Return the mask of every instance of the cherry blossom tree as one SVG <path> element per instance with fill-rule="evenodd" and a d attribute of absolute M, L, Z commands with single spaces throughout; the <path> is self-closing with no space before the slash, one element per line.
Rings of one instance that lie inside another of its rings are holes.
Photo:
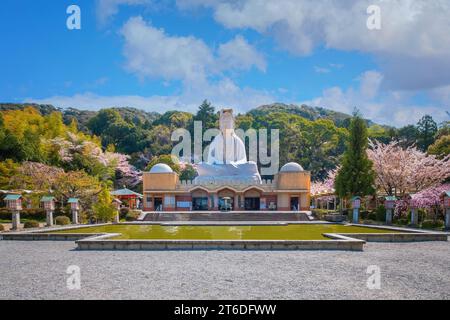
<path fill-rule="evenodd" d="M 419 192 L 425 189 L 439 185 L 450 177 L 450 155 L 440 160 L 433 155 L 428 155 L 414 147 L 402 148 L 398 142 L 392 142 L 388 144 L 384 144 L 380 142 L 370 142 L 370 147 L 367 151 L 369 158 L 373 163 L 373 167 L 376 173 L 376 184 L 377 190 L 383 190 L 386 194 L 401 197 L 410 194 Z"/>
<path fill-rule="evenodd" d="M 328 193 L 334 193 L 335 191 L 334 186 L 334 182 L 338 169 L 334 169 L 336 170 L 332 170 L 327 173 L 327 177 L 325 180 L 321 181 L 322 180 L 313 181 L 311 185 L 311 194 L 314 195 Z"/>
<path fill-rule="evenodd" d="M 117 184 L 122 185 L 126 185 L 134 187 L 140 183 L 142 179 L 142 172 L 131 165 L 129 163 L 130 156 L 114 152 L 104 151 L 102 149 L 99 145 L 91 141 L 82 139 L 78 136 L 69 132 L 66 139 L 60 138 L 51 139 L 48 142 L 57 153 L 60 159 L 65 163 L 71 163 L 77 154 L 81 155 L 84 157 L 91 159 L 105 167 L 110 168 L 116 173 L 117 179 Z"/>
<path fill-rule="evenodd" d="M 428 188 L 421 191 L 413 195 L 412 196 L 410 202 L 414 207 L 426 209 L 430 209 L 441 205 L 441 195 L 446 191 L 450 190 L 450 184 L 444 184 L 442 185 Z"/>

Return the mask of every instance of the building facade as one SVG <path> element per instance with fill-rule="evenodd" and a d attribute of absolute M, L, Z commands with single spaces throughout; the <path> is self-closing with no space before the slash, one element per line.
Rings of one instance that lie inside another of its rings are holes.
<path fill-rule="evenodd" d="M 249 210 L 254 211 L 270 211 L 274 210 L 285 211 L 310 210 L 310 172 L 303 170 L 301 166 L 295 163 L 287 163 L 272 180 L 263 180 L 259 183 L 246 184 L 241 182 L 224 184 L 215 182 L 205 183 L 199 183 L 195 181 L 180 181 L 178 175 L 168 166 L 164 164 L 155 165 L 150 171 L 143 174 L 143 211 L 213 211 L 226 210 L 243 211 Z"/>
<path fill-rule="evenodd" d="M 245 145 L 241 138 L 234 133 L 234 118 L 232 109 L 224 109 L 220 111 L 219 123 L 220 133 L 214 138 L 210 145 L 206 161 L 196 164 L 197 177 L 191 181 L 180 181 L 178 175 L 166 164 L 156 164 L 147 172 L 143 174 L 143 211 L 210 211 L 227 210 L 242 211 L 247 210 L 251 211 L 266 210 L 291 211 L 310 210 L 310 172 L 306 171 L 297 163 L 288 163 L 275 175 L 273 180 L 262 180 L 256 162 L 247 161 Z"/>

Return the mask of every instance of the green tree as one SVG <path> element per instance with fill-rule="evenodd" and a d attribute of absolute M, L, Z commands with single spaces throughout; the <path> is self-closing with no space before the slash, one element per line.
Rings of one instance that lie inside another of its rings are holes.
<path fill-rule="evenodd" d="M 373 164 L 368 158 L 366 151 L 368 144 L 368 138 L 367 127 L 365 122 L 358 113 L 355 112 L 350 124 L 348 141 L 347 142 L 346 149 L 341 162 L 341 167 L 338 172 L 335 181 L 335 188 L 338 195 L 343 198 L 348 198 L 352 196 L 364 196 L 374 194 L 374 184 L 375 174 L 373 168 Z"/>
<path fill-rule="evenodd" d="M 437 132 L 438 131 L 436 122 L 433 119 L 430 115 L 426 115 L 421 118 L 417 125 L 418 135 L 418 139 L 417 143 L 419 148 L 423 151 L 427 151 L 428 147 L 434 143 L 435 136 Z"/>
<path fill-rule="evenodd" d="M 397 139 L 399 140 L 401 145 L 404 147 L 408 147 L 413 145 L 417 143 L 417 141 L 419 133 L 417 127 L 413 125 L 408 125 L 403 127 L 398 130 L 398 135 Z"/>
<path fill-rule="evenodd" d="M 102 221 L 103 222 L 109 222 L 113 220 L 115 213 L 116 215 L 116 210 L 112 203 L 112 201 L 109 190 L 106 186 L 103 186 L 102 190 L 99 194 L 97 198 L 97 203 L 93 204 L 93 209 L 94 213 L 98 220 Z"/>
<path fill-rule="evenodd" d="M 215 114 L 215 109 L 211 104 L 211 103 L 206 100 L 205 99 L 201 105 L 200 105 L 196 115 L 195 114 L 194 120 L 197 121 L 201 121 L 203 125 L 203 129 L 205 130 L 207 129 L 216 127 L 216 123 L 218 119 L 216 112 Z"/>
<path fill-rule="evenodd" d="M 197 176 L 197 172 L 192 165 L 189 164 L 188 163 L 182 171 L 181 169 L 180 180 L 192 180 Z"/>
<path fill-rule="evenodd" d="M 437 157 L 441 159 L 450 154 L 450 135 L 444 135 L 439 138 L 431 145 L 429 146 L 428 150 L 428 154 L 436 155 Z"/>

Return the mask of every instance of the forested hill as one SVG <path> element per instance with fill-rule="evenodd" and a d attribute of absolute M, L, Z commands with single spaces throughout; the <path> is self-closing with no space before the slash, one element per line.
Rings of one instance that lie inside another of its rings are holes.
<path fill-rule="evenodd" d="M 263 105 L 251 110 L 247 113 L 255 117 L 260 115 L 277 112 L 286 113 L 297 115 L 312 121 L 320 119 L 327 119 L 333 121 L 336 126 L 341 127 L 348 127 L 349 121 L 352 116 L 348 114 L 324 108 L 318 107 L 313 107 L 305 105 L 286 104 L 280 103 L 275 103 L 268 105 Z M 374 125 L 374 122 L 370 120 L 366 120 L 368 126 Z"/>
<path fill-rule="evenodd" d="M 256 117 L 264 114 L 278 112 L 292 114 L 300 116 L 308 120 L 327 119 L 333 121 L 337 127 L 346 127 L 351 116 L 348 114 L 318 107 L 312 107 L 305 105 L 286 104 L 280 103 L 275 103 L 268 105 L 262 105 L 247 112 L 247 114 Z M 72 118 L 76 118 L 79 125 L 79 129 L 84 130 L 87 126 L 88 121 L 98 113 L 98 111 L 86 110 L 82 110 L 74 108 L 63 109 L 47 104 L 33 104 L 35 103 L 25 104 L 0 103 L 0 111 L 11 110 L 19 110 L 23 109 L 27 106 L 31 106 L 38 110 L 43 115 L 47 115 L 54 111 L 59 111 L 63 113 L 63 118 L 65 123 L 70 123 Z M 129 107 L 117 107 L 111 108 L 118 111 L 124 119 L 136 124 L 148 122 L 151 123 L 163 116 L 157 112 L 151 112 Z M 371 120 L 367 120 L 369 126 L 374 124 Z"/>
<path fill-rule="evenodd" d="M 176 143 L 171 140 L 171 133 L 178 128 L 187 128 L 193 135 L 194 121 L 202 121 L 204 130 L 218 127 L 218 109 L 205 100 L 199 107 L 195 114 L 181 111 L 168 111 L 163 114 L 128 107 L 122 108 L 106 108 L 99 111 L 78 110 L 74 108 L 62 109 L 49 105 L 25 104 L 0 104 L 0 161 L 11 159 L 17 162 L 30 161 L 42 162 L 54 165 L 60 163 L 60 159 L 51 159 L 46 156 L 49 150 L 46 141 L 55 142 L 57 138 L 70 139 L 76 133 L 81 141 L 92 141 L 104 150 L 114 151 L 131 156 L 130 163 L 143 170 L 154 161 L 161 161 L 159 157 L 169 154 Z M 345 148 L 345 141 L 348 134 L 347 128 L 350 121 L 350 115 L 321 108 L 305 106 L 289 105 L 277 103 L 258 107 L 236 117 L 236 126 L 245 130 L 251 128 L 280 129 L 280 164 L 294 161 L 299 163 L 307 170 L 311 170 L 314 179 L 323 179 L 329 171 L 336 167 Z M 369 137 L 385 143 L 393 139 L 400 141 L 405 146 L 417 145 L 423 152 L 430 148 L 437 154 L 441 154 L 447 145 L 448 138 L 437 135 L 438 126 L 430 116 L 426 116 L 416 125 L 409 125 L 402 128 L 396 128 L 378 125 L 366 120 L 369 126 Z M 75 168 L 91 168 L 84 164 Z M 59 127 L 54 129 L 56 123 Z"/>
<path fill-rule="evenodd" d="M 61 112 L 63 116 L 63 120 L 65 124 L 70 124 L 73 118 L 75 118 L 78 124 L 78 129 L 86 133 L 89 133 L 88 123 L 91 118 L 95 117 L 98 113 L 98 111 L 86 110 L 82 110 L 74 108 L 61 109 L 52 105 L 44 104 L 36 104 L 32 103 L 24 104 L 0 103 L 0 111 L 13 110 L 22 110 L 26 107 L 32 107 L 39 111 L 43 116 L 48 115 L 55 111 Z M 156 112 L 148 112 L 139 109 L 128 107 L 117 107 L 112 109 L 118 111 L 122 118 L 131 123 L 138 125 L 147 123 L 149 124 L 162 116 Z"/>

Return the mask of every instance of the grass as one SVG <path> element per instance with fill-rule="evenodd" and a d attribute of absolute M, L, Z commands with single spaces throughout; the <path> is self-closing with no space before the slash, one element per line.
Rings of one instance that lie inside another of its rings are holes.
<path fill-rule="evenodd" d="M 323 240 L 330 239 L 323 236 L 324 233 L 392 233 L 392 230 L 365 227 L 340 225 L 336 224 L 295 224 L 282 226 L 171 226 L 149 225 L 111 225 L 92 227 L 88 227 L 59 231 L 55 231 L 55 233 L 120 233 L 121 235 L 113 239 L 145 239 L 149 240 L 153 239 L 188 240 L 295 240 Z"/>

